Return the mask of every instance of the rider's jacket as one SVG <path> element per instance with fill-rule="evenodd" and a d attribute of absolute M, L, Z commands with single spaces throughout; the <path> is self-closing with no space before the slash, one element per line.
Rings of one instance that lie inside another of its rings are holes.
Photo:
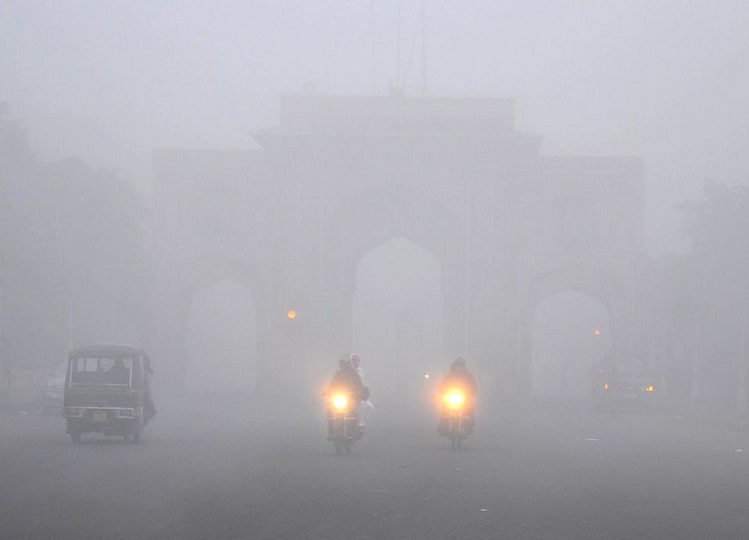
<path fill-rule="evenodd" d="M 359 402 L 366 399 L 367 391 L 356 371 L 350 366 L 344 366 L 337 370 L 328 388 L 328 393 L 341 392 L 351 393 Z"/>
<path fill-rule="evenodd" d="M 465 389 L 470 396 L 475 396 L 478 388 L 475 378 L 466 368 L 454 365 L 443 379 L 440 385 L 440 392 L 443 392 L 453 387 L 460 387 Z"/>

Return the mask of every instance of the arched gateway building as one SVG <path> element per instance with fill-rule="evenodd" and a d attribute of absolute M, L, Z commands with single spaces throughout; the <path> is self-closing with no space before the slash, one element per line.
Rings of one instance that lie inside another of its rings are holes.
<path fill-rule="evenodd" d="M 351 315 L 357 263 L 364 254 L 394 238 L 404 237 L 433 254 L 441 267 L 444 363 L 458 353 L 492 367 L 493 376 L 518 388 L 530 388 L 531 329 L 537 304 L 547 296 L 571 289 L 597 299 L 606 307 L 612 348 L 626 352 L 632 349 L 640 305 L 635 279 L 643 231 L 643 163 L 639 157 L 553 157 L 540 155 L 541 136 L 515 130 L 513 99 L 288 96 L 281 99 L 279 126 L 252 133 L 260 151 L 160 150 L 155 153 L 154 203 L 160 256 L 156 347 L 168 368 L 187 367 L 188 320 L 195 295 L 210 284 L 226 280 L 245 286 L 253 298 L 256 339 L 255 380 L 265 386 L 293 384 L 283 360 L 293 354 L 296 366 L 324 361 L 326 376 L 337 356 L 351 348 Z M 286 319 L 289 307 L 298 310 L 297 320 Z"/>

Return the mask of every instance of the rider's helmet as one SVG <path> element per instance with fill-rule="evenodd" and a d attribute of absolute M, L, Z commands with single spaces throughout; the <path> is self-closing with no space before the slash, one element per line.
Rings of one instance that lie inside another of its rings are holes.
<path fill-rule="evenodd" d="M 355 353 L 350 355 L 350 362 L 354 369 L 358 369 L 360 366 L 361 360 L 359 355 Z"/>
<path fill-rule="evenodd" d="M 339 367 L 342 368 L 351 367 L 351 363 L 349 358 L 346 356 L 341 357 L 338 362 L 339 363 Z"/>

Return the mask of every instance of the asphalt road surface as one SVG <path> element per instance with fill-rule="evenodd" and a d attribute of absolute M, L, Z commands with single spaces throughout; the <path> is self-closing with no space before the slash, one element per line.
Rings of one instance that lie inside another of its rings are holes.
<path fill-rule="evenodd" d="M 355 446 L 352 455 L 337 457 L 326 438 L 322 407 L 263 407 L 250 401 L 222 399 L 194 402 L 160 399 L 159 414 L 136 445 L 97 435 L 85 435 L 82 444 L 73 444 L 64 431 L 64 419 L 55 416 L 0 414 L 0 538 L 109 538 L 396 539 L 605 539 L 749 539 L 749 434 L 725 427 L 712 426 L 671 415 L 601 414 L 556 404 L 519 409 L 483 404 L 476 433 L 461 450 L 450 450 L 448 441 L 438 436 L 431 410 L 384 401 L 371 415 L 368 434 Z"/>

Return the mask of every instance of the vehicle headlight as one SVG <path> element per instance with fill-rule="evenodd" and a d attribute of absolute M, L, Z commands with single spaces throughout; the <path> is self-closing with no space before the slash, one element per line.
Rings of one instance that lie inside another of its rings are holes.
<path fill-rule="evenodd" d="M 649 393 L 653 393 L 654 391 L 654 385 L 650 384 L 645 387 L 645 391 Z"/>
<path fill-rule="evenodd" d="M 338 410 L 345 410 L 348 404 L 348 397 L 342 394 L 338 394 L 333 397 L 332 402 L 334 408 Z"/>
<path fill-rule="evenodd" d="M 445 401 L 447 406 L 454 409 L 460 407 L 464 404 L 466 400 L 466 396 L 462 391 L 456 390 L 450 390 L 445 396 Z"/>

